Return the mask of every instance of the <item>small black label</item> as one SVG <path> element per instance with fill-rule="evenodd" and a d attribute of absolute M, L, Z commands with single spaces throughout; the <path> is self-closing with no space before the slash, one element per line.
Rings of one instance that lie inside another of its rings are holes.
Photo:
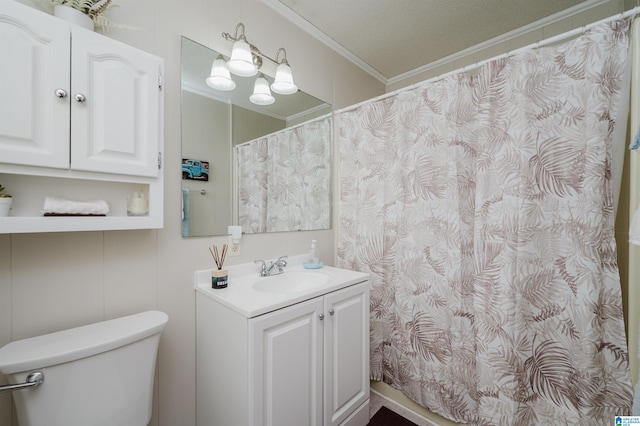
<path fill-rule="evenodd" d="M 222 277 L 212 277 L 212 288 L 217 289 L 226 288 L 228 284 L 228 276 L 224 276 Z"/>

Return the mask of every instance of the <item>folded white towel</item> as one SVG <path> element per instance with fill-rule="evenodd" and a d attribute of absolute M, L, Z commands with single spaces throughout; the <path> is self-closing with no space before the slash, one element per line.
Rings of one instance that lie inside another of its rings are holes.
<path fill-rule="evenodd" d="M 109 207 L 105 200 L 99 200 L 83 202 L 73 201 L 51 197 L 46 197 L 45 200 L 43 212 L 45 214 L 53 214 L 84 215 L 106 215 L 109 211 Z"/>

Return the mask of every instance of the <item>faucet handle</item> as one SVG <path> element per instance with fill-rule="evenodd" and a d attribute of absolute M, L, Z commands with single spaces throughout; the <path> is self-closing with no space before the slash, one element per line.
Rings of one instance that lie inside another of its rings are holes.
<path fill-rule="evenodd" d="M 276 262 L 276 263 L 279 267 L 283 267 L 287 266 L 287 261 L 285 260 L 289 257 L 286 255 L 282 256 L 280 256 Z"/>
<path fill-rule="evenodd" d="M 267 268 L 266 264 L 264 260 L 255 260 L 254 263 L 259 265 L 261 264 L 259 276 L 263 277 L 268 275 L 267 272 Z"/>

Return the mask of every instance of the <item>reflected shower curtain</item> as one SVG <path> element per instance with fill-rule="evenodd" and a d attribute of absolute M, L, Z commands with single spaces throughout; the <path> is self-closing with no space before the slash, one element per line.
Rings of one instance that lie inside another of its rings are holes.
<path fill-rule="evenodd" d="M 247 233 L 323 229 L 330 229 L 330 210 L 325 207 L 330 204 L 331 194 L 330 182 L 331 140 L 331 117 L 324 117 L 267 135 L 237 146 L 239 202 L 239 223 Z"/>
<path fill-rule="evenodd" d="M 476 75 L 458 74 L 336 115 L 340 155 L 340 203 L 338 265 L 371 273 L 371 373 L 374 380 L 384 380 L 427 408 L 450 419 L 474 425 L 612 424 L 614 416 L 628 413 L 631 403 L 631 388 L 614 237 L 611 180 L 611 135 L 616 124 L 617 103 L 627 58 L 629 21 L 623 20 L 597 26 L 579 38 L 559 46 L 526 51 L 486 64 Z"/>
<path fill-rule="evenodd" d="M 238 187 L 239 209 L 239 220 L 238 225 L 242 226 L 244 233 L 266 232 L 267 177 L 267 138 L 264 137 L 236 146 L 236 156 Z"/>

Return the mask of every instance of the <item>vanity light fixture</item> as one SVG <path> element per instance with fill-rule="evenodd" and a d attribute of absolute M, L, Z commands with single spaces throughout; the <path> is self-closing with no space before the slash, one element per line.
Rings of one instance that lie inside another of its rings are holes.
<path fill-rule="evenodd" d="M 297 93 L 298 89 L 293 80 L 291 68 L 286 57 L 286 51 L 283 47 L 277 50 L 275 60 L 263 54 L 255 45 L 248 42 L 244 33 L 245 28 L 243 23 L 239 23 L 236 27 L 234 35 L 225 32 L 221 35 L 225 40 L 234 42 L 230 59 L 226 63 L 221 54 L 214 60 L 210 76 L 207 80 L 207 84 L 214 89 L 226 91 L 235 89 L 235 83 L 232 79 L 230 73 L 242 77 L 250 77 L 258 74 L 264 58 L 277 66 L 275 80 L 270 86 L 262 73 L 259 74 L 254 84 L 254 91 L 250 98 L 251 103 L 262 105 L 270 105 L 276 100 L 271 94 L 271 90 L 276 93 L 285 95 Z M 282 59 L 279 58 L 282 52 Z"/>
<path fill-rule="evenodd" d="M 213 62 L 210 75 L 206 80 L 206 84 L 214 89 L 222 91 L 228 91 L 233 90 L 236 86 L 236 84 L 231 78 L 229 70 L 226 65 L 224 59 L 222 55 L 218 55 L 218 56 Z"/>

